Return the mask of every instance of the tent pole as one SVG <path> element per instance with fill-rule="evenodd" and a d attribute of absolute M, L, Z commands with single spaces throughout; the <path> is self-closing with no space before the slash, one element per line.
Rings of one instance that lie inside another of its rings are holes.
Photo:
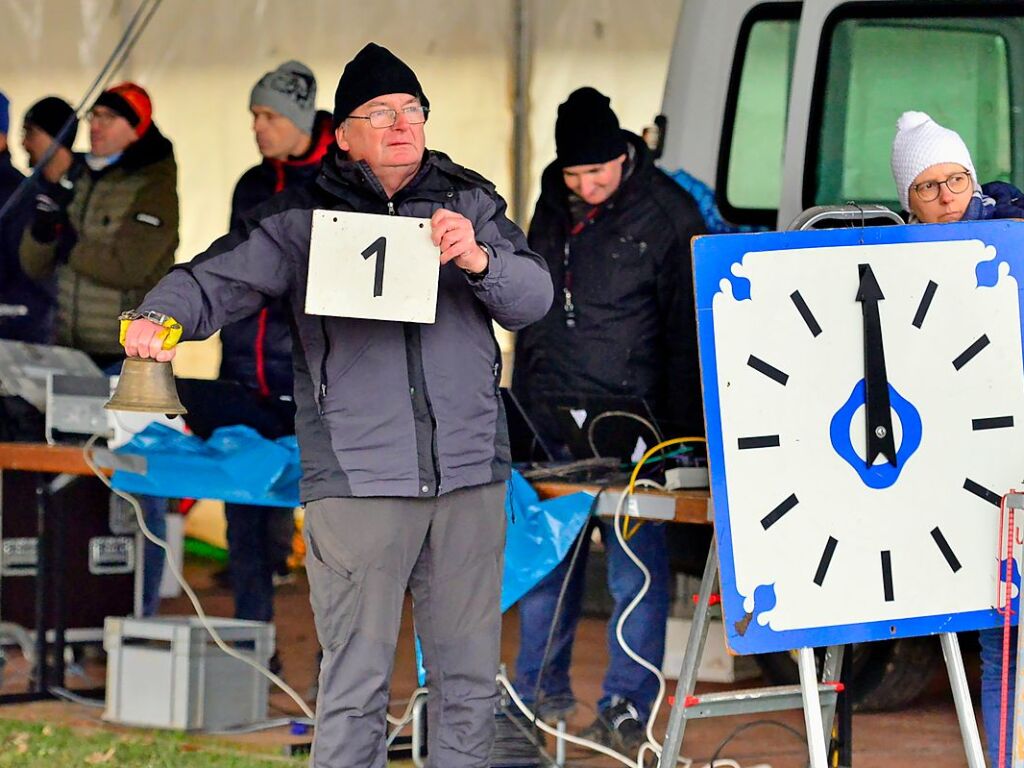
<path fill-rule="evenodd" d="M 528 215 L 528 202 L 526 198 L 529 187 L 528 179 L 530 150 L 529 125 L 530 35 L 528 0 L 513 0 L 513 42 L 514 46 L 513 69 L 512 201 L 512 218 L 523 226 Z"/>

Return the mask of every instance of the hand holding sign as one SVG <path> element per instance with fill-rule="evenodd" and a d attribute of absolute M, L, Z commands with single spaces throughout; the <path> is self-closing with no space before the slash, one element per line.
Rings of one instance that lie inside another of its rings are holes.
<path fill-rule="evenodd" d="M 433 243 L 441 248 L 440 262 L 442 265 L 454 260 L 456 265 L 464 270 L 476 273 L 482 272 L 488 267 L 488 254 L 477 243 L 473 226 L 469 219 L 459 213 L 445 209 L 438 209 L 431 218 L 431 236 Z"/>
<path fill-rule="evenodd" d="M 305 309 L 310 314 L 344 317 L 427 323 L 435 322 L 439 268 L 445 257 L 439 259 L 438 244 L 431 239 L 435 230 L 434 219 L 316 210 L 313 214 Z M 440 235 L 454 251 L 448 260 L 455 259 L 465 241 L 466 228 L 445 217 L 444 230 Z M 465 219 L 465 223 L 472 239 L 472 225 Z"/>

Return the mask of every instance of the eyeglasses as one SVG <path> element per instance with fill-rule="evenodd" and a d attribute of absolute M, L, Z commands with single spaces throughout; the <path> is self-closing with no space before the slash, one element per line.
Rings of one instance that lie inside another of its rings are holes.
<path fill-rule="evenodd" d="M 944 180 L 923 182 L 912 186 L 918 197 L 923 202 L 932 202 L 938 198 L 941 190 L 941 186 L 945 185 L 951 194 L 961 194 L 969 188 L 971 180 L 970 174 L 965 171 L 952 174 Z"/>
<path fill-rule="evenodd" d="M 346 119 L 359 119 L 368 120 L 373 128 L 382 129 L 392 127 L 397 121 L 399 114 L 405 115 L 408 123 L 413 125 L 426 123 L 428 107 L 418 105 L 406 107 L 400 110 L 390 109 L 377 110 L 370 112 L 368 116 L 348 115 Z"/>
<path fill-rule="evenodd" d="M 103 109 L 102 111 L 94 109 L 86 113 L 87 120 L 91 122 L 105 123 L 109 123 L 116 119 L 119 115 L 115 112 Z"/>

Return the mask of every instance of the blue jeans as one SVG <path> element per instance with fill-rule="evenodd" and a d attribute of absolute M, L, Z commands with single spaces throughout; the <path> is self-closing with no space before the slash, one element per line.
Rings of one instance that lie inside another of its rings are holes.
<path fill-rule="evenodd" d="M 1000 627 L 979 631 L 981 668 L 981 707 L 990 765 L 994 768 L 1008 768 L 1012 763 L 1012 751 L 1016 662 L 1017 644 L 1017 627 L 1012 628 L 1008 675 L 1009 681 L 1008 720 L 1006 730 L 1006 750 L 1007 762 L 1002 766 L 998 765 L 1002 663 L 1003 629 Z"/>
<path fill-rule="evenodd" d="M 235 603 L 235 618 L 271 622 L 274 614 L 273 598 L 274 594 L 273 573 L 285 564 L 291 551 L 291 542 L 294 529 L 294 510 L 289 508 L 234 504 L 225 504 L 230 575 Z"/>
<path fill-rule="evenodd" d="M 145 538 L 143 553 L 143 583 L 142 612 L 143 616 L 153 616 L 158 613 L 160 601 L 160 585 L 164 568 L 165 556 L 164 550 Z M 158 538 L 166 541 L 167 531 L 166 517 L 169 501 L 165 498 L 139 495 L 137 499 L 140 503 L 147 528 Z"/>
<path fill-rule="evenodd" d="M 595 520 L 592 524 L 599 528 L 607 552 L 608 586 L 614 601 L 614 610 L 608 625 L 609 664 L 605 674 L 599 710 L 611 706 L 613 697 L 624 697 L 635 705 L 644 721 L 648 718 L 658 687 L 656 677 L 627 656 L 616 639 L 615 630 L 620 616 L 642 587 L 643 575 L 621 547 L 609 522 Z M 651 584 L 648 592 L 629 617 L 624 628 L 625 640 L 635 652 L 658 668 L 662 666 L 669 601 L 669 570 L 664 525 L 645 523 L 627 543 L 651 573 Z M 571 557 L 572 549 L 562 563 L 519 601 L 520 629 L 520 648 L 516 664 L 518 692 L 528 703 L 532 701 L 557 600 Z M 587 538 L 571 575 L 541 687 L 543 698 L 572 699 L 569 672 L 573 641 L 581 613 L 585 570 L 591 529 L 588 525 L 583 534 Z"/>

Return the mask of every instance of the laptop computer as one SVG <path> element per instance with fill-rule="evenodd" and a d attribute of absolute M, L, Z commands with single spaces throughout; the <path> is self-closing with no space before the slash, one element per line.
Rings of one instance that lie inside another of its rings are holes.
<path fill-rule="evenodd" d="M 514 464 L 521 465 L 554 461 L 552 452 L 539 433 L 516 396 L 507 388 L 500 389 L 506 415 L 510 445 L 511 459 Z"/>
<path fill-rule="evenodd" d="M 615 458 L 625 463 L 638 461 L 646 450 L 663 440 L 662 433 L 647 402 L 643 398 L 627 396 L 580 395 L 564 395 L 551 398 L 550 403 L 566 444 L 575 459 L 588 459 L 598 457 Z"/>
<path fill-rule="evenodd" d="M 217 427 L 240 425 L 251 427 L 266 439 L 274 439 L 294 433 L 294 404 L 291 400 L 263 399 L 237 382 L 230 381 L 180 378 L 175 381 L 179 398 L 188 412 L 184 417 L 185 422 L 195 435 L 206 440 Z"/>

